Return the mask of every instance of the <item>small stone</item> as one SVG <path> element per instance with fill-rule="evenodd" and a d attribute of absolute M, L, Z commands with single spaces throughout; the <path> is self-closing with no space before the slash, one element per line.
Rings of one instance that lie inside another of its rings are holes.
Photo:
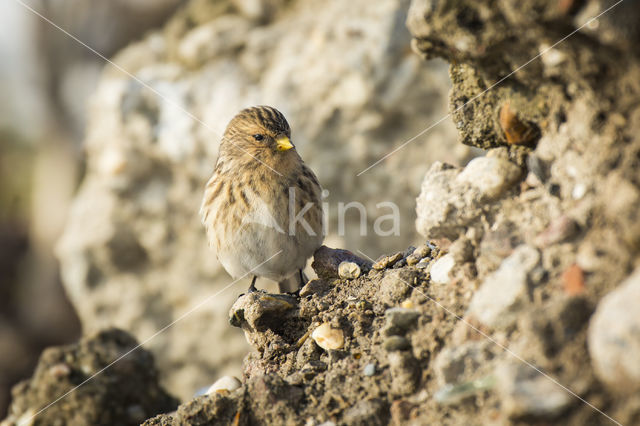
<path fill-rule="evenodd" d="M 352 262 L 345 261 L 341 262 L 338 269 L 339 277 L 343 279 L 355 279 L 359 277 L 361 273 L 360 267 L 356 263 Z"/>
<path fill-rule="evenodd" d="M 300 297 L 304 298 L 310 296 L 314 294 L 321 295 L 327 292 L 331 288 L 326 281 L 318 279 L 311 279 L 306 285 L 302 287 L 299 293 Z"/>
<path fill-rule="evenodd" d="M 406 309 L 410 309 L 414 308 L 414 304 L 410 299 L 406 299 L 401 303 L 401 307 Z"/>
<path fill-rule="evenodd" d="M 389 263 L 389 257 L 384 255 L 379 258 L 373 263 L 372 268 L 376 270 L 381 270 L 386 269 Z"/>
<path fill-rule="evenodd" d="M 436 356 L 434 364 L 434 369 L 437 380 L 441 385 L 458 383 L 481 366 L 486 365 L 492 357 L 489 341 L 471 341 L 445 348 Z"/>
<path fill-rule="evenodd" d="M 416 256 L 415 257 L 420 259 L 424 258 L 430 254 L 431 253 L 431 249 L 428 245 L 424 244 L 419 246 L 413 251 L 412 256 Z"/>
<path fill-rule="evenodd" d="M 59 363 L 54 365 L 49 368 L 49 374 L 56 378 L 60 378 L 70 376 L 68 375 L 72 372 L 69 366 L 65 363 Z"/>
<path fill-rule="evenodd" d="M 323 245 L 314 254 L 314 258 L 311 266 L 319 278 L 328 280 L 340 277 L 339 272 L 339 267 L 342 262 L 351 262 L 357 264 L 361 271 L 368 271 L 371 267 L 371 262 L 365 260 L 346 250 L 329 248 Z"/>
<path fill-rule="evenodd" d="M 530 123 L 521 120 L 518 116 L 517 111 L 510 107 L 510 102 L 506 101 L 502 106 L 499 113 L 499 122 L 508 144 L 514 144 L 531 145 L 532 143 L 539 135 L 534 126 Z"/>
<path fill-rule="evenodd" d="M 411 345 L 410 341 L 406 338 L 401 336 L 390 336 L 384 341 L 383 345 L 384 349 L 389 352 L 398 351 L 405 351 L 410 349 Z"/>
<path fill-rule="evenodd" d="M 386 321 L 386 325 L 384 331 L 385 335 L 389 336 L 394 335 L 403 335 L 412 327 L 416 324 L 420 314 L 418 311 L 399 307 L 395 307 L 387 310 L 385 313 Z"/>
<path fill-rule="evenodd" d="M 380 270 L 393 267 L 398 261 L 402 260 L 404 255 L 401 251 L 393 255 L 387 256 L 383 256 L 374 263 L 372 267 L 375 269 Z"/>
<path fill-rule="evenodd" d="M 407 265 L 412 266 L 418 263 L 421 259 L 413 255 L 411 255 L 406 258 Z"/>
<path fill-rule="evenodd" d="M 562 413 L 573 401 L 573 397 L 561 387 L 529 366 L 523 363 L 505 362 L 496 368 L 497 389 L 501 399 L 501 411 L 511 418 L 527 416 L 546 417 L 553 417 Z"/>
<path fill-rule="evenodd" d="M 342 330 L 333 328 L 331 326 L 327 321 L 318 327 L 312 332 L 311 336 L 318 346 L 327 351 L 341 349 L 344 344 L 344 334 Z"/>
<path fill-rule="evenodd" d="M 640 306 L 640 268 L 636 268 L 632 275 L 625 280 L 614 290 L 605 296 L 599 303 L 595 313 L 591 319 L 588 334 L 588 347 L 594 369 L 598 378 L 608 385 L 612 391 L 631 393 L 640 389 L 640 315 L 638 315 L 638 306 Z"/>
<path fill-rule="evenodd" d="M 486 278 L 471 300 L 467 314 L 486 326 L 497 328 L 506 328 L 512 325 L 517 319 L 518 315 L 526 300 L 528 293 L 528 275 L 539 263 L 541 257 L 537 249 L 527 245 L 521 245 L 515 249 L 513 253 L 503 261 L 498 269 Z"/>
<path fill-rule="evenodd" d="M 449 275 L 455 264 L 454 256 L 448 254 L 441 257 L 435 261 L 432 267 L 430 272 L 431 276 L 431 281 L 440 284 L 445 284 L 449 283 L 451 279 Z"/>
<path fill-rule="evenodd" d="M 494 157 L 479 157 L 471 160 L 460 174 L 456 178 L 457 182 L 465 183 L 476 189 L 485 197 L 492 199 L 498 198 L 516 182 L 522 173 L 521 169 L 516 165 L 507 160 Z"/>
<path fill-rule="evenodd" d="M 386 272 L 384 277 L 381 282 L 380 287 L 380 292 L 381 302 L 393 305 L 404 299 L 411 290 L 414 285 L 415 272 L 410 270 L 392 270 Z"/>
<path fill-rule="evenodd" d="M 375 375 L 376 371 L 376 367 L 375 364 L 371 363 L 364 365 L 363 373 L 364 375 L 369 377 Z"/>
<path fill-rule="evenodd" d="M 241 383 L 240 380 L 233 376 L 223 376 L 211 385 L 206 392 L 207 395 L 218 393 L 231 392 L 241 387 Z"/>
<path fill-rule="evenodd" d="M 564 286 L 565 293 L 571 296 L 576 296 L 583 293 L 585 290 L 585 286 L 584 275 L 582 269 L 576 264 L 571 264 L 563 273 L 562 278 Z"/>

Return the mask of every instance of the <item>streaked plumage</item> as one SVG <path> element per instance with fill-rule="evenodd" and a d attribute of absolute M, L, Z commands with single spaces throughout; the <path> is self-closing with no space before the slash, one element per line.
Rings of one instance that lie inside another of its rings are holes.
<path fill-rule="evenodd" d="M 200 212 L 210 244 L 214 248 L 221 263 L 232 277 L 237 278 L 249 273 L 258 277 L 264 277 L 280 282 L 280 291 L 296 289 L 287 283 L 299 280 L 297 272 L 304 268 L 306 261 L 323 242 L 322 225 L 321 188 L 315 175 L 303 162 L 290 141 L 290 128 L 284 116 L 274 108 L 265 106 L 244 109 L 231 120 L 224 134 L 214 172 L 207 184 Z M 290 220 L 306 208 L 301 217 L 307 222 Z M 280 251 L 282 252 L 261 266 L 257 266 Z M 290 212 L 290 194 L 293 198 Z"/>

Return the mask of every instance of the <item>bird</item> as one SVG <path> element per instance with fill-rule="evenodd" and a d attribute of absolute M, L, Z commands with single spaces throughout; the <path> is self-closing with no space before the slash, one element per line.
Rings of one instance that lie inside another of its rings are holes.
<path fill-rule="evenodd" d="M 200 217 L 205 229 L 209 245 L 215 249 L 218 260 L 234 280 L 249 275 L 253 276 L 248 292 L 254 292 L 257 278 L 262 277 L 278 282 L 280 292 L 295 292 L 308 281 L 303 271 L 306 262 L 321 245 L 324 237 L 323 212 L 321 205 L 322 189 L 314 172 L 304 163 L 291 140 L 291 129 L 284 115 L 275 108 L 268 106 L 254 106 L 242 110 L 231 119 L 223 134 L 212 176 L 206 184 L 200 211 Z"/>

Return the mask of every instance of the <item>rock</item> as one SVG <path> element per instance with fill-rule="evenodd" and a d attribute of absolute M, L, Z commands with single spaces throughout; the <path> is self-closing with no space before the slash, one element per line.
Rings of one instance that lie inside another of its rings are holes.
<path fill-rule="evenodd" d="M 327 351 L 341 349 L 344 345 L 344 334 L 342 330 L 333 328 L 330 323 L 324 323 L 316 328 L 312 333 L 311 336 L 318 346 Z"/>
<path fill-rule="evenodd" d="M 383 333 L 388 336 L 397 335 L 404 335 L 412 327 L 417 323 L 420 313 L 416 310 L 398 307 L 388 309 L 385 313 L 386 323 L 384 330 L 383 328 Z"/>
<path fill-rule="evenodd" d="M 509 161 L 498 158 L 490 157 L 479 157 L 470 161 L 462 171 L 456 178 L 457 181 L 467 184 L 478 190 L 483 197 L 492 198 L 496 198 L 502 195 L 521 175 L 521 169 L 517 166 Z"/>
<path fill-rule="evenodd" d="M 383 301 L 391 305 L 395 305 L 407 296 L 411 291 L 413 286 L 415 286 L 414 280 L 416 276 L 414 273 L 404 270 L 391 270 L 386 272 L 380 286 L 381 295 L 380 296 Z"/>
<path fill-rule="evenodd" d="M 274 346 L 273 341 L 283 334 L 288 321 L 295 321 L 297 317 L 298 298 L 285 294 L 271 294 L 258 291 L 245 294 L 238 298 L 229 311 L 229 323 L 233 326 L 242 328 L 249 344 L 261 351 L 267 348 L 275 349 L 278 345 Z"/>
<path fill-rule="evenodd" d="M 363 369 L 363 374 L 368 377 L 372 376 L 376 374 L 376 368 L 375 364 L 371 363 L 367 364 L 366 364 Z"/>
<path fill-rule="evenodd" d="M 392 267 L 399 261 L 403 258 L 403 252 L 398 252 L 393 255 L 389 256 L 382 256 L 372 265 L 373 269 L 380 270 Z"/>
<path fill-rule="evenodd" d="M 584 274 L 581 268 L 576 264 L 571 264 L 563 273 L 562 278 L 564 286 L 564 290 L 567 295 L 572 296 L 576 296 L 584 293 L 585 289 L 585 285 Z"/>
<path fill-rule="evenodd" d="M 448 254 L 441 257 L 434 262 L 432 266 L 430 271 L 431 277 L 431 281 L 440 284 L 445 284 L 449 283 L 451 279 L 449 275 L 451 271 L 455 265 L 455 260 L 452 254 Z"/>
<path fill-rule="evenodd" d="M 400 210 L 401 237 L 381 238 L 372 232 L 362 238 L 358 232 L 360 219 L 349 210 L 341 240 L 337 240 L 338 220 L 332 203 L 327 236 L 345 246 L 366 247 L 380 252 L 410 243 L 417 174 L 436 157 L 461 161 L 468 152 L 450 149 L 456 144 L 455 127 L 447 122 L 394 156 L 394 161 L 402 161 L 404 172 L 390 181 L 385 165 L 373 167 L 357 179 L 354 175 L 376 160 L 372 154 L 389 150 L 389 140 L 400 140 L 422 131 L 426 120 L 436 120 L 446 114 L 445 100 L 450 86 L 445 63 L 424 64 L 407 50 L 410 37 L 403 22 L 408 6 L 405 0 L 333 2 L 322 5 L 309 0 L 294 2 L 277 0 L 189 1 L 164 0 L 152 8 L 166 10 L 182 5 L 163 29 L 149 32 L 148 12 L 144 14 L 144 36 L 119 53 L 111 49 L 105 53 L 119 65 L 171 101 L 166 103 L 148 88 L 110 66 L 100 74 L 100 81 L 93 92 L 83 148 L 87 155 L 85 172 L 57 251 L 66 290 L 80 317 L 85 331 L 95 331 L 114 322 L 143 339 L 232 282 L 207 245 L 204 230 L 195 217 L 204 186 L 214 166 L 224 125 L 242 108 L 265 102 L 283 111 L 291 125 L 298 151 L 334 199 L 366 199 L 367 216 L 374 224 L 390 210 L 376 204 L 391 200 Z M 241 335 L 220 320 L 247 284 L 244 279 L 180 321 L 180 327 L 172 327 L 155 337 L 150 346 L 173 392 L 188 399 L 204 380 L 237 368 L 249 348 Z M 140 12 L 108 22 L 141 22 Z M 225 341 L 225 351 L 211 351 L 211 342 Z M 143 2 L 118 2 L 139 7 Z M 331 72 L 318 72 L 331 63 Z M 387 230 L 387 222 L 381 220 L 380 229 Z M 101 17 L 100 9 L 88 8 Z M 354 178 L 347 183 L 345 171 Z"/>
<path fill-rule="evenodd" d="M 152 355 L 146 350 L 138 347 L 136 340 L 127 333 L 117 329 L 109 329 L 81 339 L 78 343 L 66 346 L 49 348 L 43 352 L 32 378 L 15 386 L 13 393 L 13 398 L 8 417 L 1 424 L 12 425 L 32 424 L 33 417 L 40 409 L 61 398 L 37 415 L 36 422 L 40 424 L 114 424 L 131 425 L 138 424 L 147 418 L 159 413 L 169 412 L 177 407 L 178 401 L 160 387 L 157 372 Z"/>
<path fill-rule="evenodd" d="M 491 348 L 491 343 L 487 341 L 473 342 L 466 342 L 460 345 L 443 349 L 435 359 L 434 368 L 436 376 L 440 385 L 451 384 L 456 384 L 461 382 L 477 370 L 481 366 L 487 365 L 489 361 L 493 359 L 493 355 L 490 350 Z"/>
<path fill-rule="evenodd" d="M 515 249 L 513 253 L 503 261 L 497 270 L 485 278 L 478 291 L 474 295 L 469 306 L 467 314 L 490 327 L 505 328 L 511 326 L 516 320 L 522 306 L 526 303 L 528 295 L 528 275 L 538 264 L 540 260 L 540 253 L 534 248 L 527 245 L 521 245 Z"/>
<path fill-rule="evenodd" d="M 353 264 L 345 267 L 344 273 L 349 272 L 349 274 L 355 274 L 354 266 L 358 268 L 358 273 L 362 270 L 367 270 L 371 269 L 371 262 L 363 259 L 355 255 L 351 252 L 347 250 L 337 249 L 332 249 L 322 245 L 314 254 L 312 266 L 318 277 L 329 280 L 340 277 L 340 265 L 344 263 L 347 264 Z"/>
<path fill-rule="evenodd" d="M 360 276 L 361 272 L 360 268 L 357 264 L 353 262 L 344 261 L 340 263 L 338 270 L 339 277 L 343 279 L 349 279 L 349 280 L 358 278 Z"/>
<path fill-rule="evenodd" d="M 595 313 L 591 319 L 588 332 L 588 347 L 594 369 L 599 379 L 609 386 L 613 392 L 629 393 L 640 389 L 640 317 L 638 313 L 638 308 L 640 301 L 640 268 L 638 268 L 615 289 L 604 297 L 598 305 Z"/>
<path fill-rule="evenodd" d="M 421 380 L 419 363 L 410 351 L 394 351 L 388 353 L 389 366 L 392 380 L 391 385 L 391 390 L 394 395 L 408 395 L 415 392 Z"/>
<path fill-rule="evenodd" d="M 432 165 L 423 180 L 420 194 L 417 199 L 416 211 L 417 215 L 416 228 L 419 233 L 428 238 L 446 238 L 454 240 L 482 215 L 482 206 L 493 202 L 515 183 L 521 174 L 520 168 L 514 164 L 501 158 L 488 156 L 474 159 L 462 170 L 437 162 Z"/>
<path fill-rule="evenodd" d="M 223 376 L 211 385 L 206 392 L 206 394 L 220 393 L 225 392 L 231 392 L 241 387 L 242 383 L 236 377 L 230 376 Z"/>
<path fill-rule="evenodd" d="M 501 406 L 501 411 L 508 416 L 514 418 L 527 416 L 544 417 L 554 417 L 560 415 L 576 399 L 564 389 L 526 364 L 519 362 L 504 362 L 496 367 L 497 390 L 500 396 Z"/>
<path fill-rule="evenodd" d="M 301 288 L 299 293 L 300 297 L 306 297 L 310 296 L 314 294 L 321 295 L 328 291 L 330 287 L 326 281 L 318 279 L 311 279 L 306 285 Z"/>

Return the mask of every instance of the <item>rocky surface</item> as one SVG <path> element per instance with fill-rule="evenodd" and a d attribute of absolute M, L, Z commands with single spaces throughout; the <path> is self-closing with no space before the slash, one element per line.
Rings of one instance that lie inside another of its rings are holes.
<path fill-rule="evenodd" d="M 171 389 L 183 389 L 190 373 L 213 372 L 224 359 L 206 343 L 230 342 L 228 321 L 243 332 L 252 349 L 244 361 L 240 388 L 221 388 L 182 404 L 176 412 L 148 419 L 146 425 L 193 424 L 547 424 L 632 424 L 640 422 L 637 367 L 638 334 L 635 307 L 640 239 L 640 121 L 637 4 L 628 2 L 594 22 L 588 19 L 614 4 L 608 1 L 497 0 L 488 2 L 414 0 L 407 15 L 414 50 L 424 57 L 440 56 L 451 63 L 451 112 L 463 143 L 490 150 L 464 167 L 438 162 L 427 168 L 425 156 L 417 156 L 427 172 L 417 200 L 416 226 L 425 244 L 372 260 L 368 252 L 377 246 L 362 243 L 351 253 L 324 250 L 316 261 L 317 275 L 297 295 L 254 292 L 232 301 L 232 292 L 216 300 L 216 314 L 232 305 L 229 315 L 192 318 L 189 327 L 200 331 L 198 344 L 184 331 L 165 334 L 155 347 L 164 350 L 163 367 L 173 376 Z M 91 328 L 108 313 L 144 332 L 193 305 L 220 271 L 202 246 L 203 238 L 193 218 L 201 184 L 215 150 L 207 132 L 179 119 L 173 105 L 162 104 L 131 81 L 110 70 L 94 105 L 103 120 L 93 124 L 89 173 L 78 200 L 76 216 L 61 247 L 67 285 Z M 359 8 L 357 1 L 322 8 L 300 3 L 264 9 L 202 1 L 191 3 L 165 31 L 122 53 L 120 59 L 140 64 L 137 73 L 193 107 L 204 106 L 204 117 L 225 117 L 235 100 L 264 99 L 308 83 L 308 103 L 288 112 L 302 123 L 300 151 L 315 152 L 315 140 L 323 143 L 310 163 L 331 186 L 342 176 L 327 169 L 358 164 L 358 146 L 373 154 L 381 128 L 371 124 L 368 107 L 382 108 L 369 90 L 360 98 L 341 99 L 342 87 L 359 88 L 362 67 L 376 67 L 384 80 L 399 78 L 400 43 L 374 43 L 366 50 L 361 35 L 394 34 L 404 3 L 384 2 L 357 10 L 377 21 L 376 26 L 340 32 L 341 21 L 325 13 Z M 325 85 L 311 83 L 299 69 L 315 62 L 335 63 L 320 54 L 334 45 L 330 36 L 359 37 L 338 64 L 352 71 Z M 285 29 L 294 15 L 308 17 L 303 38 L 289 38 L 275 50 L 259 56 L 257 46 Z M 383 164 L 388 168 L 413 165 L 414 146 Z M 358 191 L 383 194 L 387 184 L 372 174 Z M 340 145 L 349 121 L 364 139 Z M 419 107 L 394 118 L 392 128 L 405 128 Z M 260 36 L 245 38 L 245 21 L 262 24 Z M 241 56 L 240 64 L 217 59 L 229 48 Z M 228 41 L 219 45 L 203 43 L 209 33 Z M 418 90 L 413 88 L 398 104 L 411 105 Z M 208 100 L 224 88 L 225 102 Z M 336 115 L 323 108 L 348 104 Z M 122 293 L 136 301 L 122 304 Z M 349 180 L 335 193 L 351 189 Z M 554 44 L 576 29 L 574 36 Z"/>
<path fill-rule="evenodd" d="M 239 300 L 246 321 L 238 322 L 255 348 L 244 362 L 243 390 L 193 401 L 181 407 L 174 416 L 158 416 L 147 424 L 182 424 L 196 412 L 208 421 L 270 421 L 315 424 L 473 424 L 493 423 L 632 424 L 640 420 L 635 349 L 639 342 L 635 309 L 638 256 L 640 196 L 639 183 L 640 71 L 637 46 L 638 34 L 630 19 L 640 15 L 638 5 L 627 4 L 595 21 L 588 21 L 614 3 L 605 1 L 567 2 L 535 0 L 524 2 L 427 1 L 413 0 L 408 19 L 415 51 L 427 58 L 438 56 L 451 62 L 451 111 L 463 143 L 489 150 L 485 158 L 474 160 L 463 168 L 436 162 L 426 174 L 417 203 L 417 230 L 430 240 L 426 257 L 408 262 L 413 250 L 383 257 L 372 265 L 372 270 L 356 279 L 322 278 L 302 298 L 288 300 L 281 322 L 262 331 L 248 325 L 267 317 L 273 296 L 264 293 Z M 321 325 L 323 333 L 340 329 L 345 341 L 334 349 L 324 349 L 308 337 Z M 576 34 L 558 45 L 554 43 L 576 29 Z M 540 53 L 540 59 L 518 68 Z"/>
<path fill-rule="evenodd" d="M 371 248 L 372 254 L 413 243 L 414 199 L 424 172 L 436 157 L 457 164 L 469 156 L 469 148 L 455 145 L 455 128 L 450 123 L 441 126 L 359 178 L 355 175 L 396 146 L 446 114 L 446 95 L 450 86 L 444 63 L 423 63 L 409 48 L 410 36 L 404 24 L 409 4 L 407 0 L 331 2 L 321 4 L 311 1 L 236 1 L 192 0 L 172 18 L 162 31 L 154 32 L 115 55 L 114 61 L 141 81 L 108 66 L 91 101 L 86 141 L 87 170 L 58 250 L 65 287 L 81 318 L 84 328 L 90 331 L 113 325 L 128 330 L 142 341 L 231 282 L 207 246 L 197 213 L 204 185 L 212 171 L 223 127 L 238 110 L 253 104 L 271 104 L 283 111 L 292 125 L 295 146 L 329 193 L 329 244 L 354 250 L 365 245 Z M 240 359 L 248 349 L 239 332 L 226 326 L 226 311 L 247 284 L 243 282 L 217 296 L 149 343 L 172 390 L 185 399 L 223 374 L 238 375 Z M 376 217 L 389 214 L 389 208 L 376 206 L 380 201 L 394 201 L 401 209 L 399 234 L 380 239 L 370 231 Z M 337 238 L 338 202 L 362 201 L 367 214 L 367 236 L 361 237 L 357 210 L 347 212 L 343 238 Z M 225 351 L 218 350 L 218 341 L 225 341 Z"/>
<path fill-rule="evenodd" d="M 59 347 L 51 347 L 44 351 L 32 378 L 16 385 L 12 392 L 13 399 L 7 418 L 2 422 L 2 426 L 45 425 L 71 424 L 76 425 L 136 425 L 153 415 L 174 410 L 179 402 L 160 387 L 153 356 L 145 349 L 137 348 L 138 342 L 123 330 L 111 329 L 83 338 L 76 344 Z"/>

